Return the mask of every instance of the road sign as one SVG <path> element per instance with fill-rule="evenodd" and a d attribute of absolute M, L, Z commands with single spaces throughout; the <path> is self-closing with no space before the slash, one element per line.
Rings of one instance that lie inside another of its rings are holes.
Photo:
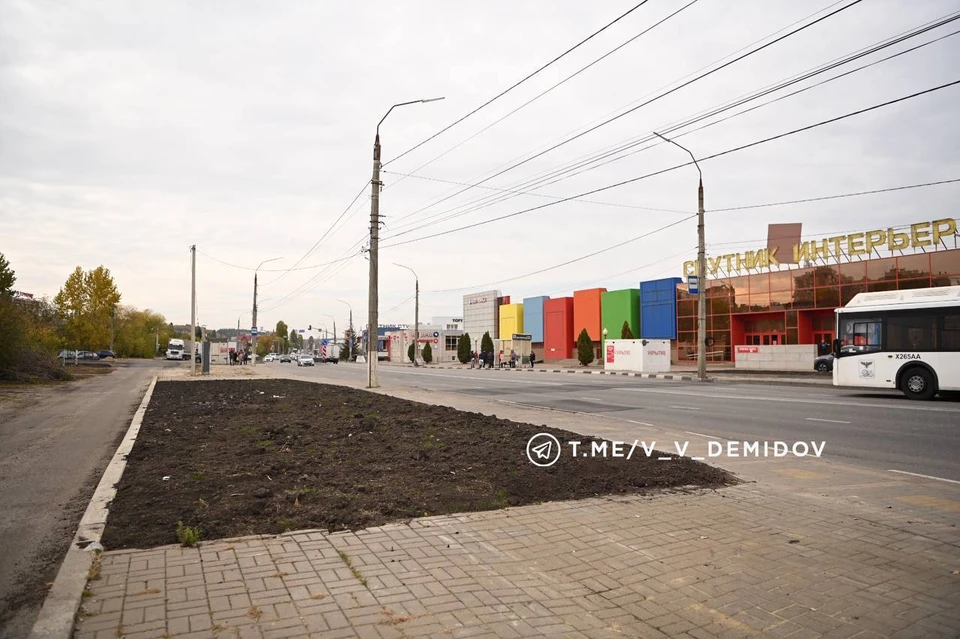
<path fill-rule="evenodd" d="M 326 339 L 322 339 L 320 342 L 320 343 L 322 346 L 326 346 L 328 344 L 328 340 Z"/>
<path fill-rule="evenodd" d="M 299 329 L 298 333 L 305 333 L 305 329 Z"/>
<path fill-rule="evenodd" d="M 687 285 L 688 289 L 688 294 L 695 295 L 699 294 L 699 277 L 692 275 L 688 277 Z"/>
<path fill-rule="evenodd" d="M 439 332 L 435 331 L 433 334 L 434 339 L 439 337 Z"/>
<path fill-rule="evenodd" d="M 532 341 L 532 334 L 512 334 L 512 340 L 517 341 Z"/>
<path fill-rule="evenodd" d="M 258 336 L 258 332 L 255 330 L 254 329 L 251 333 L 252 338 L 253 337 L 257 337 Z"/>

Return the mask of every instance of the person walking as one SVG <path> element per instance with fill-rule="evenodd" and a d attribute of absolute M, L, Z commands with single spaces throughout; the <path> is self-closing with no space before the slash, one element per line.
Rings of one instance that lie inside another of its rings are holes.
<path fill-rule="evenodd" d="M 535 358 L 535 354 L 533 350 L 531 348 L 530 357 L 530 366 L 532 370 L 534 368 Z"/>

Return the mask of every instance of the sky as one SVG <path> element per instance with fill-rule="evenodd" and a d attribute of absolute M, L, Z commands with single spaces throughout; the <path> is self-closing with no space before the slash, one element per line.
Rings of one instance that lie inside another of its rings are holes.
<path fill-rule="evenodd" d="M 737 57 L 851 2 L 774 0 L 650 0 L 477 112 L 420 145 L 637 5 L 635 0 L 589 4 L 572 0 L 466 3 L 426 0 L 413 2 L 87 1 L 0 0 L 0 249 L 16 271 L 18 290 L 53 297 L 74 268 L 109 267 L 126 305 L 152 309 L 176 324 L 190 322 L 191 245 L 196 245 L 197 322 L 210 328 L 250 326 L 254 275 L 257 271 L 260 327 L 346 324 L 349 310 L 357 327 L 367 321 L 372 152 L 376 124 L 395 103 L 438 97 L 445 100 L 397 107 L 380 126 L 384 186 L 380 196 L 379 309 L 381 323 L 413 323 L 414 274 L 420 278 L 420 318 L 461 315 L 463 294 L 494 289 L 512 297 L 570 295 L 575 288 L 637 288 L 639 281 L 681 275 L 684 261 L 696 258 L 697 169 L 687 165 L 576 199 L 567 198 L 683 164 L 690 158 L 677 146 L 649 141 L 603 163 L 580 164 L 595 155 L 664 131 L 700 158 L 958 80 L 959 34 L 815 87 L 814 83 L 957 31 L 959 20 L 695 124 L 673 128 L 719 106 L 960 11 L 957 0 L 864 0 L 738 61 Z M 848 198 L 710 214 L 715 209 L 802 199 L 960 178 L 960 84 L 700 163 L 705 188 L 707 254 L 714 255 L 763 248 L 768 223 L 802 222 L 805 238 L 955 217 L 959 183 Z M 813 88 L 700 130 L 694 129 L 804 87 Z M 631 243 L 558 268 L 552 267 L 642 235 Z M 557 84 L 632 38 L 636 39 L 554 88 Z"/>

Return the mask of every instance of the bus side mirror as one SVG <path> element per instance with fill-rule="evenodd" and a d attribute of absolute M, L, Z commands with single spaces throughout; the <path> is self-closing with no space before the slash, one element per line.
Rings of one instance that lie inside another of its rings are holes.
<path fill-rule="evenodd" d="M 838 338 L 833 340 L 833 353 L 835 357 L 839 356 L 840 350 L 840 339 Z"/>

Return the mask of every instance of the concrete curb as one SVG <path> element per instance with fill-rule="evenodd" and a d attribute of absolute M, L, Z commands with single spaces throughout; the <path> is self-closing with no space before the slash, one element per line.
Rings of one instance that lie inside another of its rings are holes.
<path fill-rule="evenodd" d="M 93 562 L 93 554 L 85 549 L 92 544 L 99 544 L 105 525 L 110 504 L 116 493 L 116 487 L 125 468 L 127 458 L 136 440 L 147 407 L 158 378 L 154 376 L 133 418 L 129 428 L 102 477 L 80 522 L 75 536 L 70 546 L 29 636 L 30 639 L 69 639 L 73 633 L 76 615 L 82 601 L 83 591 L 87 584 L 89 570 Z"/>

